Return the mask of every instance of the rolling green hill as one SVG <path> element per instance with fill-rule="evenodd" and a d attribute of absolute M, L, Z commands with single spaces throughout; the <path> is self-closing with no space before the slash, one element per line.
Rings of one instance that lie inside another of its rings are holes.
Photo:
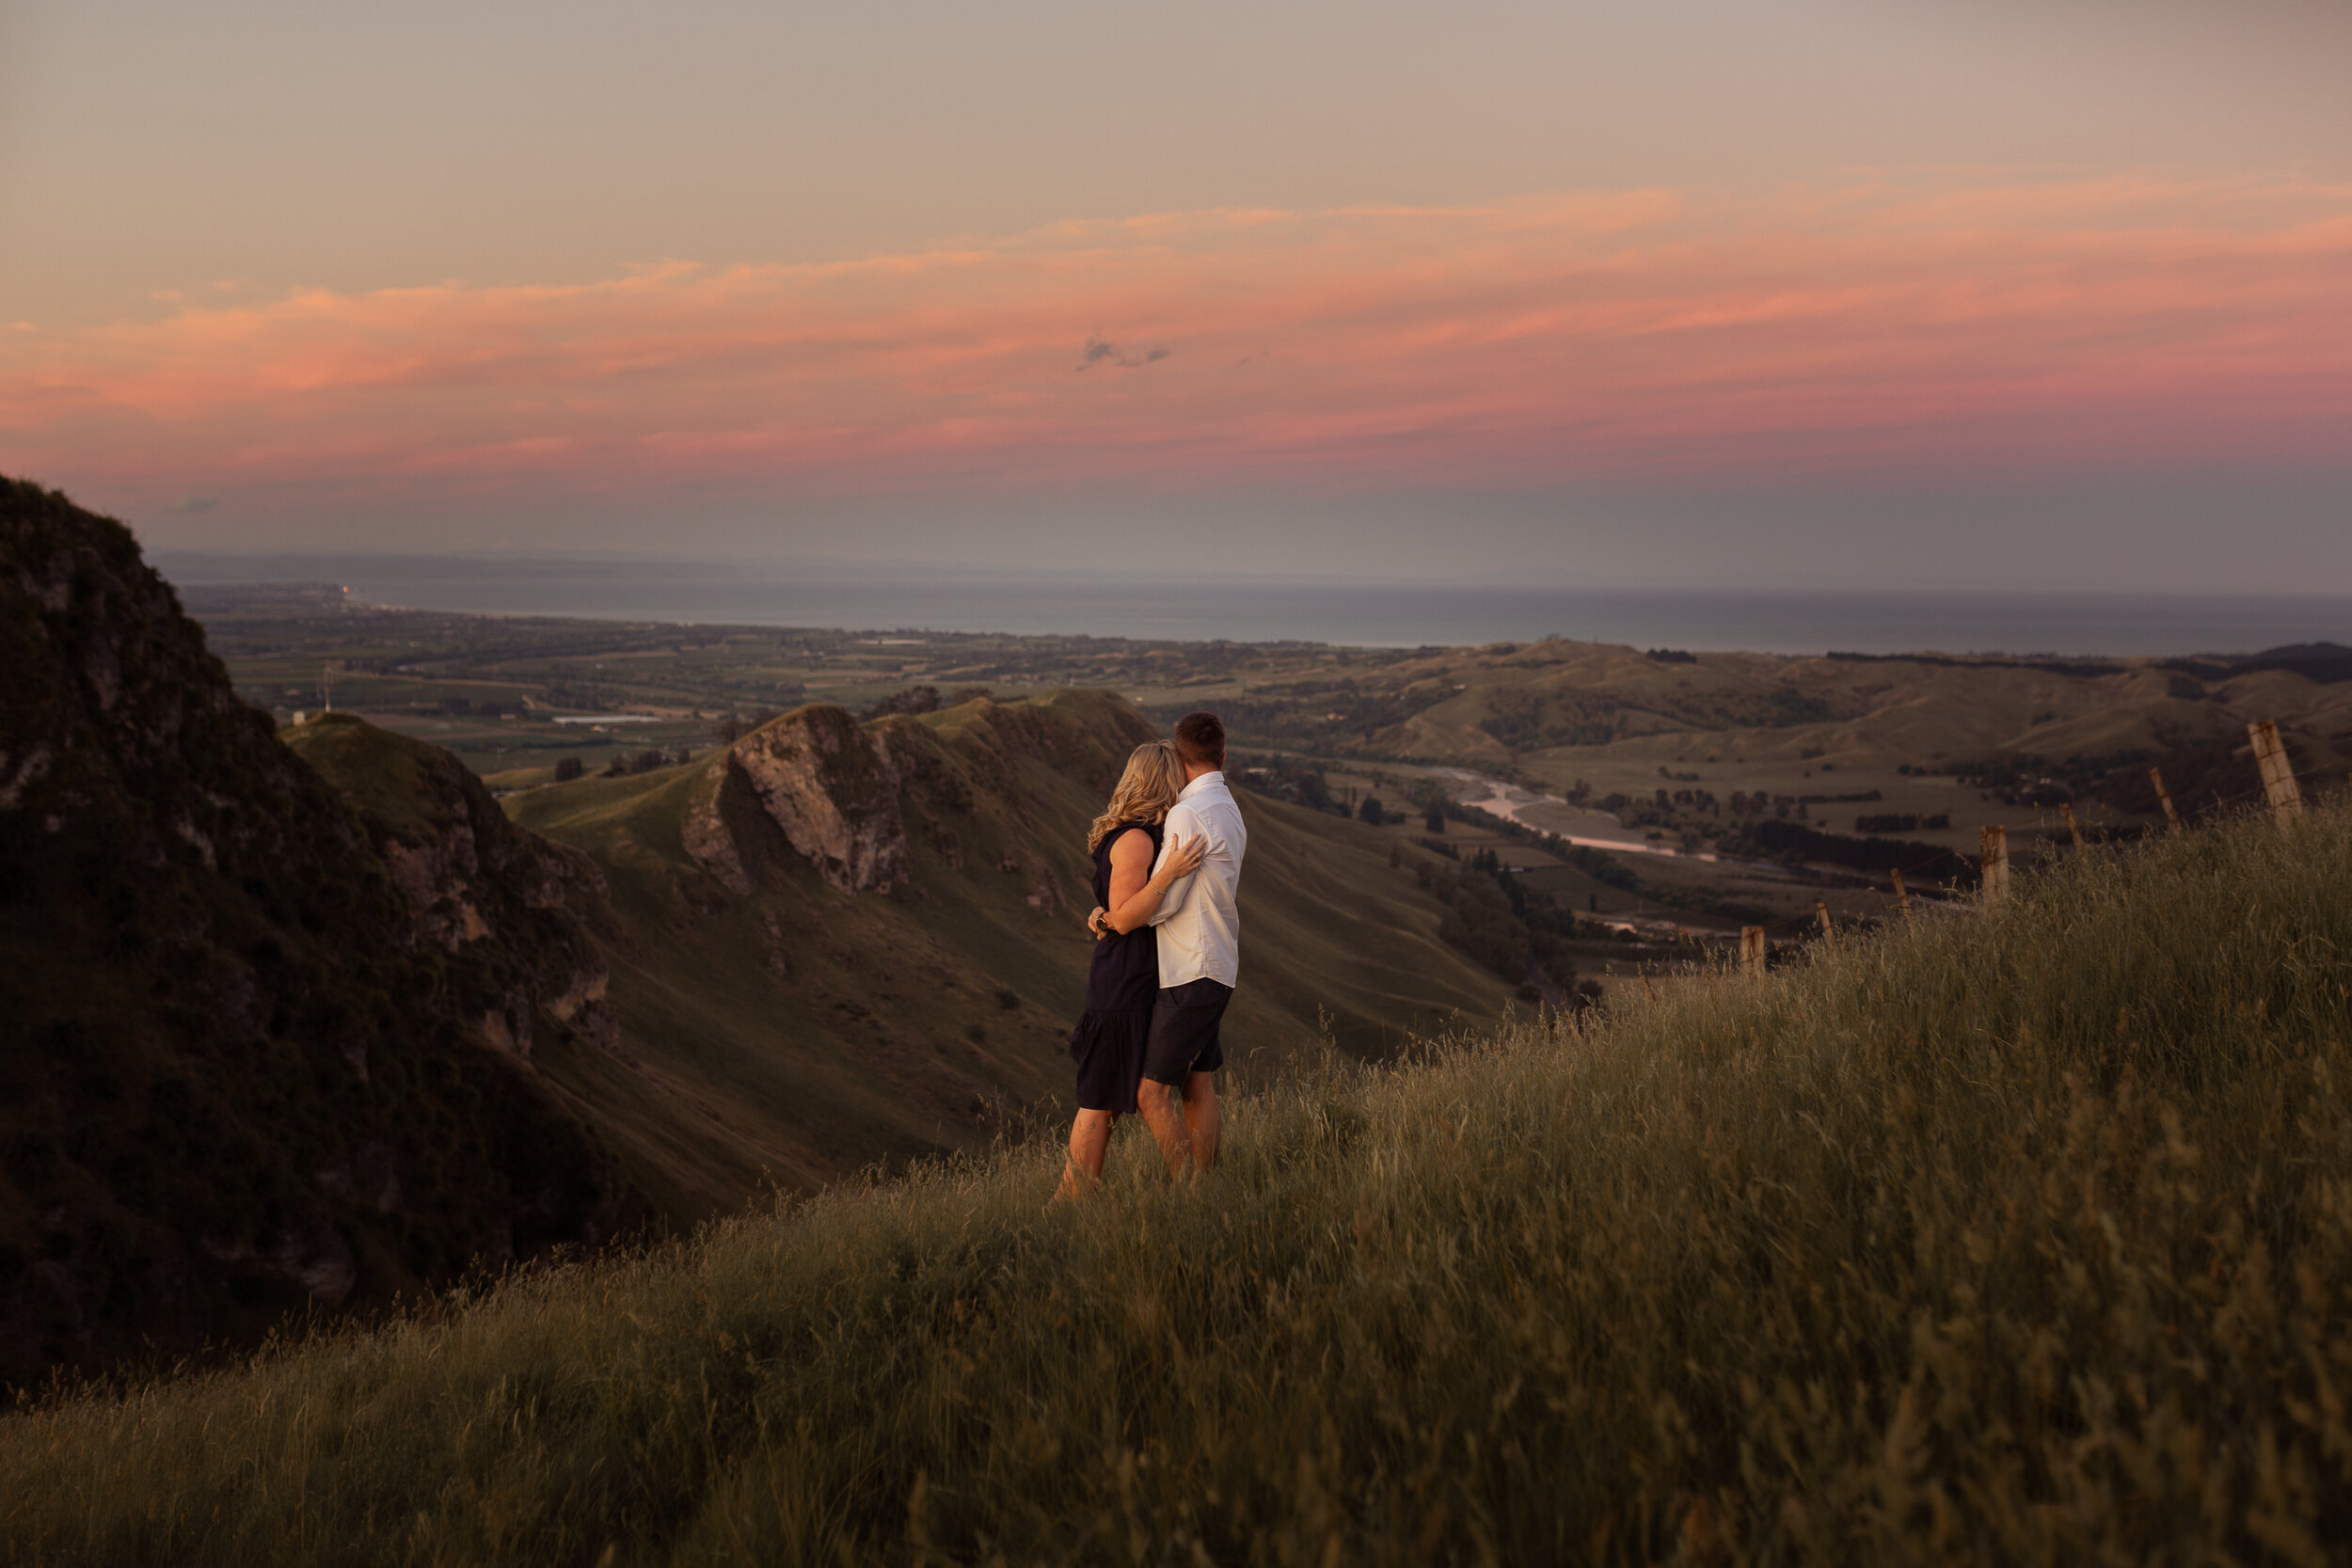
<path fill-rule="evenodd" d="M 0 1419 L 0 1550 L 41 1563 L 1366 1562 L 2330 1562 L 2352 1547 L 2352 811 L 2332 805 L 2282 831 L 2265 818 L 2078 857 L 2026 878 L 2008 905 L 1899 926 L 1766 980 L 1722 974 L 1579 1030 L 1554 1021 L 1469 1035 L 1411 1063 L 1313 1072 L 1235 1098 L 1219 1171 L 1179 1188 L 1131 1154 L 1086 1203 L 1048 1208 L 1058 1155 L 1032 1144 L 736 1220 L 659 1255 L 540 1272 L 461 1307 L 262 1357 L 249 1368 L 48 1404 Z"/>

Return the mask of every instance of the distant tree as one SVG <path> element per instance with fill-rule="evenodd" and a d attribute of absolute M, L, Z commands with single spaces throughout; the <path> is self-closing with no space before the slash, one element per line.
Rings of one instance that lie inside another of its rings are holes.
<path fill-rule="evenodd" d="M 669 766 L 671 762 L 669 754 L 658 749 L 648 749 L 633 755 L 616 755 L 606 768 L 604 776 L 618 777 L 647 773 Z"/>
<path fill-rule="evenodd" d="M 871 718 L 893 714 L 921 715 L 936 711 L 941 705 L 939 689 L 931 685 L 915 685 L 879 700 L 867 709 L 866 717 Z"/>
<path fill-rule="evenodd" d="M 720 744 L 729 744 L 761 727 L 780 716 L 777 710 L 771 708 L 762 708 L 751 714 L 731 714 L 718 721 L 713 726 L 713 735 Z"/>
<path fill-rule="evenodd" d="M 1384 824 L 1386 819 L 1385 810 L 1376 797 L 1367 795 L 1359 805 L 1358 814 L 1362 820 L 1376 826 Z"/>
<path fill-rule="evenodd" d="M 1441 806 L 1432 804 L 1428 809 L 1425 820 L 1425 828 L 1429 833 L 1440 834 L 1445 832 L 1445 818 Z"/>
<path fill-rule="evenodd" d="M 554 775 L 555 782 L 568 782 L 580 778 L 585 771 L 582 760 L 576 756 L 568 756 L 559 760 L 555 765 Z"/>

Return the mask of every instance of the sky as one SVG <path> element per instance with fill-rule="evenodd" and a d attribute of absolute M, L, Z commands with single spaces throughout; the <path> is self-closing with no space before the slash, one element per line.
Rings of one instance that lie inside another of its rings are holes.
<path fill-rule="evenodd" d="M 291 4 L 289 0 L 0 0 L 0 471 L 59 486 L 167 549 L 481 551 L 1302 574 L 1591 586 L 2352 592 L 2352 8 L 2332 0 L 1655 0 L 1640 5 L 935 5 Z"/>

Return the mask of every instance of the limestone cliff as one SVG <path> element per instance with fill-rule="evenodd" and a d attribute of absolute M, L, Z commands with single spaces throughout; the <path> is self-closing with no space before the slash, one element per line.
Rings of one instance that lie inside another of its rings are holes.
<path fill-rule="evenodd" d="M 606 995 L 610 976 L 590 938 L 589 922 L 606 914 L 604 876 L 584 853 L 552 844 L 510 822 L 481 782 L 447 751 L 382 730 L 351 714 L 328 713 L 286 732 L 288 746 L 345 795 L 409 907 L 419 937 L 449 954 L 452 986 L 462 1016 L 474 1021 L 484 1044 L 526 1058 L 540 1027 L 567 1028 L 608 1049 L 615 1042 L 615 1022 Z"/>
<path fill-rule="evenodd" d="M 783 716 L 739 740 L 712 767 L 683 829 L 688 851 L 733 891 L 746 895 L 755 886 L 755 831 L 747 832 L 755 816 L 780 832 L 785 842 L 830 884 L 845 893 L 886 893 L 906 875 L 908 841 L 900 802 L 901 779 L 884 737 L 870 734 L 839 706 L 814 704 Z"/>

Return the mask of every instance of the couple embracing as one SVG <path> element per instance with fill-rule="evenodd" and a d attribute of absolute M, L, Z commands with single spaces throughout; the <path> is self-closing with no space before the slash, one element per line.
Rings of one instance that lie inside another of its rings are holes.
<path fill-rule="evenodd" d="M 1078 1069 L 1078 1109 L 1059 1196 L 1073 1195 L 1099 1180 L 1111 1129 L 1121 1115 L 1139 1112 L 1176 1178 L 1213 1166 L 1220 1131 L 1214 1074 L 1222 1064 L 1220 1023 L 1237 978 L 1239 922 L 1235 899 L 1248 834 L 1224 777 L 1225 731 L 1216 715 L 1198 711 L 1178 721 L 1174 742 L 1152 741 L 1136 748 L 1104 812 L 1089 827 L 1096 904 L 1087 923 L 1096 937 L 1084 1014 L 1069 1044 Z"/>

